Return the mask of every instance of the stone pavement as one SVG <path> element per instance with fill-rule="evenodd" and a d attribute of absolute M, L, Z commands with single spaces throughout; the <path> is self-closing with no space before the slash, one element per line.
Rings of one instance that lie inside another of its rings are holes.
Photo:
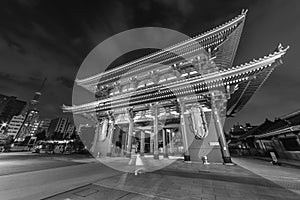
<path fill-rule="evenodd" d="M 195 163 L 187 164 L 181 161 L 177 161 L 164 169 L 153 172 L 140 174 L 137 176 L 131 173 L 124 173 L 105 178 L 85 186 L 48 198 L 49 199 L 59 199 L 70 200 L 76 199 L 80 200 L 99 199 L 189 199 L 213 199 L 215 200 L 220 199 L 224 200 L 229 199 L 233 199 L 237 200 L 244 199 L 280 199 L 284 200 L 293 199 L 300 199 L 298 194 L 257 174 L 237 165 L 229 166 L 218 164 L 204 165 L 200 163 Z"/>
<path fill-rule="evenodd" d="M 292 168 L 283 166 L 273 165 L 269 162 L 262 160 L 253 159 L 245 158 L 237 157 L 239 158 L 233 158 L 233 161 L 240 166 L 270 181 L 277 184 L 284 188 L 288 189 L 299 194 L 300 196 L 300 169 L 296 168 Z"/>
<path fill-rule="evenodd" d="M 300 162 L 299 160 L 285 159 L 281 158 L 277 158 L 279 163 L 284 166 L 288 166 L 293 167 L 300 169 Z M 272 158 L 270 157 L 265 157 L 253 156 L 251 157 L 256 159 L 263 160 L 264 160 L 268 162 L 271 162 L 272 160 Z"/>

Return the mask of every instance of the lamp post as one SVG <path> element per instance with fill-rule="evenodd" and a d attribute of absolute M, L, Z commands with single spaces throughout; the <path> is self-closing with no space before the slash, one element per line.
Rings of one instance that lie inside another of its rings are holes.
<path fill-rule="evenodd" d="M 8 123 L 6 122 L 2 122 L 0 127 L 0 131 L 2 131 L 2 129 L 8 126 Z"/>

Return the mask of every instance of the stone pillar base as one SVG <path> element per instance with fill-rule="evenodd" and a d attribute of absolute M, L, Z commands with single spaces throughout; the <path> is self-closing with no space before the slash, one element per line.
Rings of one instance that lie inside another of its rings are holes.
<path fill-rule="evenodd" d="M 127 153 L 126 156 L 127 158 L 131 158 L 131 153 Z"/>
<path fill-rule="evenodd" d="M 159 159 L 159 155 L 158 154 L 154 154 L 154 158 L 153 156 L 154 159 Z"/>
<path fill-rule="evenodd" d="M 191 160 L 190 155 L 184 155 L 184 161 L 186 162 L 190 162 Z"/>
<path fill-rule="evenodd" d="M 232 157 L 223 157 L 223 160 L 224 164 L 228 163 L 232 163 L 231 158 Z"/>
<path fill-rule="evenodd" d="M 108 157 L 112 157 L 112 153 L 107 153 L 106 156 Z"/>
<path fill-rule="evenodd" d="M 140 157 L 141 155 L 143 158 L 144 154 L 145 153 L 140 153 Z"/>
<path fill-rule="evenodd" d="M 168 158 L 169 157 L 168 154 L 164 154 L 164 158 Z"/>

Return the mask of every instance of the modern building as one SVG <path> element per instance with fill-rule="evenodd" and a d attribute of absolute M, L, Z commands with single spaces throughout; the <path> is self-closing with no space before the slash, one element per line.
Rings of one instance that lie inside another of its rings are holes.
<path fill-rule="evenodd" d="M 48 129 L 47 138 L 58 140 L 64 139 L 64 137 L 68 128 L 68 126 L 70 122 L 68 118 L 64 118 L 63 117 L 59 118 L 56 118 L 51 120 L 50 124 Z"/>
<path fill-rule="evenodd" d="M 5 122 L 9 123 L 13 116 L 20 115 L 24 109 L 26 105 L 26 102 L 19 100 L 17 100 L 17 98 L 13 96 L 8 96 L 0 94 L 0 122 Z"/>
<path fill-rule="evenodd" d="M 51 119 L 44 119 L 40 121 L 39 126 L 37 132 L 41 132 L 45 131 L 46 132 L 46 136 L 51 122 Z"/>
<path fill-rule="evenodd" d="M 15 140 L 18 141 L 23 141 L 26 139 L 24 138 L 29 138 L 35 135 L 36 134 L 40 123 L 39 116 L 39 108 L 38 110 L 39 99 L 42 94 L 41 91 L 42 90 L 47 79 L 44 79 L 44 80 L 40 89 L 36 92 L 34 94 L 33 98 L 30 100 L 28 105 L 24 113 L 22 114 L 25 116 L 25 120 L 21 128 L 16 136 Z"/>
<path fill-rule="evenodd" d="M 66 139 L 70 139 L 75 132 L 76 127 L 75 126 L 74 124 L 70 123 L 69 123 L 66 130 L 64 135 L 63 138 Z"/>
<path fill-rule="evenodd" d="M 226 116 L 233 116 L 240 111 L 276 67 L 283 63 L 281 59 L 289 48 L 284 48 L 280 45 L 267 56 L 244 63 L 233 67 L 233 62 L 246 17 L 246 11 L 243 11 L 240 15 L 218 27 L 187 40 L 98 74 L 88 77 L 76 80 L 76 84 L 95 94 L 95 101 L 88 103 L 62 107 L 64 112 L 71 112 L 76 116 L 89 119 L 95 123 L 95 131 L 89 133 L 94 137 L 90 151 L 96 156 L 118 156 L 130 158 L 134 151 L 138 153 L 146 159 L 160 159 L 160 155 L 167 158 L 171 155 L 183 156 L 185 161 L 200 161 L 205 155 L 210 162 L 219 162 L 229 163 L 231 160 L 223 130 L 223 124 Z"/>
<path fill-rule="evenodd" d="M 40 121 L 39 120 L 39 111 L 37 110 L 28 110 L 27 112 L 23 113 L 23 115 L 25 118 L 24 123 L 23 123 L 21 128 L 20 128 L 18 133 L 15 138 L 16 141 L 24 141 L 26 137 L 31 137 L 36 135 L 39 125 Z"/>
<path fill-rule="evenodd" d="M 13 116 L 13 117 L 10 121 L 8 125 L 8 129 L 7 134 L 13 136 L 13 138 L 15 138 L 23 124 L 25 120 L 25 116 L 23 115 L 15 115 L 17 116 Z"/>

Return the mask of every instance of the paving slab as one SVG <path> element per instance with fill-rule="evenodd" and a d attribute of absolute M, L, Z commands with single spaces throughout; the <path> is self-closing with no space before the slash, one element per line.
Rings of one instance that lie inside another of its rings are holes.
<path fill-rule="evenodd" d="M 99 186 L 99 185 L 90 184 L 85 186 L 72 190 L 50 197 L 43 199 L 46 200 L 102 200 L 100 199 L 107 200 L 137 200 L 164 199 L 155 196 L 139 194 L 111 188 Z"/>
<path fill-rule="evenodd" d="M 229 166 L 216 164 L 206 165 L 199 163 L 188 164 L 181 161 L 176 161 L 164 169 L 148 173 L 142 173 L 137 176 L 131 173 L 124 173 L 109 177 L 105 179 L 98 180 L 85 188 L 79 188 L 83 190 L 70 191 L 51 198 L 52 199 L 116 199 L 176 199 L 180 200 L 185 199 L 195 199 L 199 200 L 211 199 L 215 200 L 220 199 L 241 199 L 245 200 L 262 199 L 296 200 L 300 199 L 300 195 L 276 183 L 238 165 Z"/>

